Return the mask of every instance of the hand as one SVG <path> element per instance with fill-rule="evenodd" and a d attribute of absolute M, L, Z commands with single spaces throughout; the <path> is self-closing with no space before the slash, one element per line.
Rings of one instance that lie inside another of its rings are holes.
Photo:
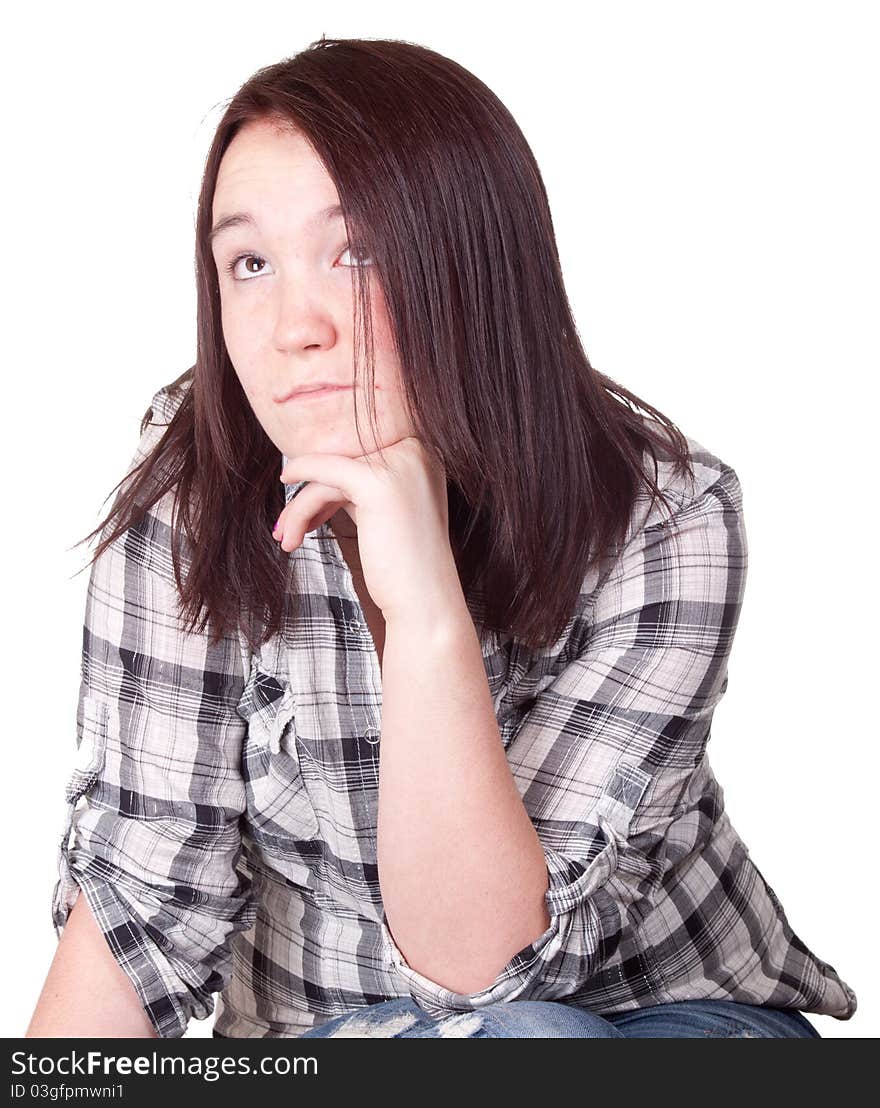
<path fill-rule="evenodd" d="M 449 598 L 461 599 L 462 591 L 449 537 L 446 470 L 432 459 L 419 440 L 411 435 L 383 448 L 385 463 L 375 464 L 379 451 L 353 458 L 334 454 L 312 453 L 289 458 L 280 478 L 286 484 L 309 481 L 282 512 L 274 534 L 286 552 L 301 546 L 305 534 L 330 519 L 342 507 L 357 526 L 359 554 L 365 587 L 386 620 L 411 612 L 423 612 L 436 603 L 438 613 Z"/>

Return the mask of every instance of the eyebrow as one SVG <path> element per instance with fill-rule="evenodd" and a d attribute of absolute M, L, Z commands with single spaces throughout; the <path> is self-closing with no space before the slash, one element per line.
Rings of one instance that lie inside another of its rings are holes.
<path fill-rule="evenodd" d="M 213 227 L 209 235 L 209 245 L 211 245 L 220 233 L 232 227 L 244 225 L 253 227 L 257 226 L 256 221 L 250 213 L 241 211 L 232 213 L 220 217 Z M 343 214 L 341 205 L 337 204 L 320 210 L 314 214 L 308 222 L 309 225 L 326 222 Z"/>

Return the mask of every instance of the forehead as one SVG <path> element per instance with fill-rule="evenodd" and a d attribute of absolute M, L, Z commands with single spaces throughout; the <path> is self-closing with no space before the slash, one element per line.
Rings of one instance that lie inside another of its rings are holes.
<path fill-rule="evenodd" d="M 283 196 L 293 202 L 307 195 L 318 204 L 339 200 L 332 179 L 306 136 L 299 132 L 282 131 L 277 126 L 261 121 L 245 125 L 232 139 L 220 162 L 213 200 L 213 211 L 215 216 L 229 205 L 250 202 L 258 203 L 262 199 L 269 203 L 280 202 Z"/>

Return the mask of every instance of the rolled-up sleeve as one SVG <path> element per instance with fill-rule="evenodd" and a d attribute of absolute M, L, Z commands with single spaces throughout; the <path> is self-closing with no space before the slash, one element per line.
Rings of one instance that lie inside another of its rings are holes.
<path fill-rule="evenodd" d="M 179 616 L 170 547 L 170 500 L 167 495 L 93 562 L 87 593 L 83 633 L 81 682 L 77 715 L 77 757 L 66 787 L 67 806 L 51 914 L 59 939 L 79 892 L 83 893 L 115 959 L 131 981 L 158 1036 L 172 1038 L 184 1035 L 190 1018 L 204 1019 L 214 1011 L 214 993 L 223 989 L 231 972 L 230 937 L 253 926 L 256 910 L 249 880 L 237 869 L 241 851 L 239 819 L 246 806 L 240 758 L 246 725 L 236 710 L 245 685 L 245 656 L 237 636 L 211 644 L 207 633 L 185 632 Z M 144 432 L 131 468 L 145 455 L 163 429 L 152 425 Z M 164 396 L 156 394 L 153 410 L 166 408 Z"/>
<path fill-rule="evenodd" d="M 508 764 L 544 849 L 549 887 L 544 895 L 551 923 L 545 932 L 511 957 L 489 986 L 470 995 L 450 991 L 408 966 L 383 915 L 380 927 L 384 956 L 413 998 L 430 1015 L 439 1017 L 503 1001 L 564 999 L 579 991 L 614 955 L 627 928 L 635 928 L 650 911 L 670 864 L 666 860 L 666 829 L 687 807 L 688 786 L 704 759 L 714 709 L 727 688 L 729 658 L 743 600 L 748 559 L 740 482 L 734 470 L 722 463 L 719 477 L 669 518 L 641 529 L 626 545 L 591 602 L 583 642 L 570 662 L 541 690 L 517 726 L 507 748 Z"/>

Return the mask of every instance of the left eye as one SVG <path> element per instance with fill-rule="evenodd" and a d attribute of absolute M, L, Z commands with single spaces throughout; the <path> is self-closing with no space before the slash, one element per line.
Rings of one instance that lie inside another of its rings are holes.
<path fill-rule="evenodd" d="M 362 256 L 360 258 L 357 264 L 362 265 L 371 264 L 371 259 L 364 252 L 364 248 L 356 245 L 347 245 L 340 256 L 341 257 L 345 254 L 353 251 L 360 252 Z"/>

